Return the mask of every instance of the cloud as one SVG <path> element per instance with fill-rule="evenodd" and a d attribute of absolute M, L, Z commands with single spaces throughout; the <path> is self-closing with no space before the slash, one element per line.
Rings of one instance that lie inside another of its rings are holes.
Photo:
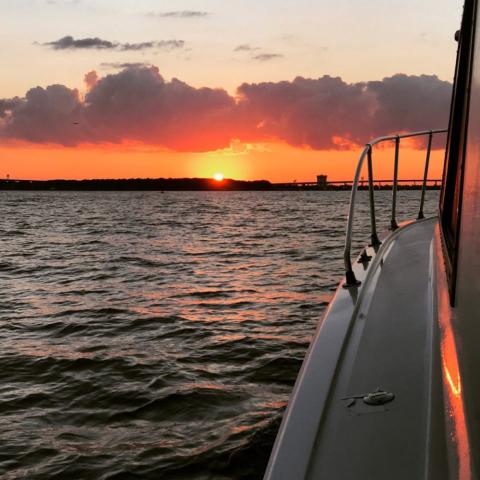
<path fill-rule="evenodd" d="M 242 44 L 237 46 L 233 51 L 237 53 L 242 53 L 246 52 L 250 54 L 250 59 L 255 61 L 264 62 L 268 62 L 274 60 L 279 59 L 284 57 L 284 55 L 277 53 L 271 53 L 267 52 L 259 53 L 254 53 L 262 49 L 259 47 L 255 47 L 249 44 Z"/>
<path fill-rule="evenodd" d="M 46 3 L 52 5 L 76 5 L 81 3 L 81 0 L 46 0 Z"/>
<path fill-rule="evenodd" d="M 144 62 L 104 62 L 99 65 L 104 68 L 122 69 L 131 68 L 137 68 L 148 67 L 152 66 L 148 63 Z"/>
<path fill-rule="evenodd" d="M 118 44 L 105 40 L 103 40 L 97 37 L 91 38 L 75 39 L 71 36 L 66 36 L 55 41 L 43 43 L 44 46 L 48 46 L 56 50 L 75 49 L 112 49 L 117 48 Z"/>
<path fill-rule="evenodd" d="M 50 47 L 56 50 L 96 49 L 101 50 L 105 49 L 125 51 L 139 51 L 156 48 L 169 51 L 183 48 L 186 43 L 182 40 L 167 40 L 132 43 L 122 43 L 105 40 L 97 37 L 91 38 L 75 39 L 71 36 L 66 36 L 55 41 L 43 43 L 42 45 Z"/>
<path fill-rule="evenodd" d="M 162 40 L 164 41 L 160 41 L 156 42 L 156 48 L 158 48 L 166 50 L 171 50 L 180 49 L 184 48 L 185 44 L 185 41 L 181 40 Z"/>
<path fill-rule="evenodd" d="M 151 49 L 155 47 L 156 46 L 156 42 L 149 41 L 151 42 L 130 43 L 118 44 L 118 48 L 121 50 L 126 51 L 139 51 L 147 49 Z"/>
<path fill-rule="evenodd" d="M 50 143 L 68 145 L 78 144 L 82 137 L 72 127 L 72 123 L 82 117 L 83 107 L 77 90 L 68 88 L 62 85 L 51 85 L 46 88 L 36 87 L 28 91 L 25 98 L 18 99 L 0 124 L 0 137 L 23 140 L 34 143 Z"/>
<path fill-rule="evenodd" d="M 84 142 L 93 143 L 120 143 L 126 141 L 160 146 L 181 151 L 206 151 L 222 148 L 231 136 L 231 122 L 236 102 L 225 90 L 205 88 L 194 88 L 179 80 L 165 81 L 155 67 L 130 67 L 120 72 L 97 79 L 82 101 L 77 91 L 58 84 L 45 89 L 38 87 L 30 90 L 25 97 L 16 103 L 6 121 L 0 124 L 0 138 L 17 139 L 37 143 L 53 143 L 69 146 Z M 95 78 L 93 74 L 89 74 L 90 78 Z"/>
<path fill-rule="evenodd" d="M 258 47 L 253 47 L 249 44 L 243 44 L 238 46 L 233 50 L 236 52 L 249 52 L 259 50 L 261 49 Z"/>
<path fill-rule="evenodd" d="M 1 119 L 12 113 L 12 112 L 22 101 L 20 98 L 16 97 L 12 99 L 6 99 L 0 100 L 0 119 Z"/>
<path fill-rule="evenodd" d="M 272 60 L 279 59 L 285 57 L 281 54 L 275 53 L 262 53 L 260 54 L 254 55 L 252 58 L 255 60 L 262 62 L 267 62 Z"/>
<path fill-rule="evenodd" d="M 91 90 L 95 85 L 98 82 L 99 78 L 96 72 L 97 71 L 91 71 L 84 75 L 84 81 L 86 85 L 88 90 Z"/>
<path fill-rule="evenodd" d="M 186 19 L 199 18 L 203 18 L 210 15 L 210 12 L 204 11 L 185 10 L 181 11 L 177 11 L 155 12 L 150 12 L 146 15 L 152 17 L 167 18 L 179 18 Z"/>
<path fill-rule="evenodd" d="M 28 91 L 25 97 L 0 100 L 0 138 L 43 144 L 50 143 L 69 146 L 84 143 L 100 144 L 129 142 L 181 151 L 205 152 L 229 147 L 234 139 L 249 143 L 280 141 L 294 146 L 321 150 L 350 148 L 363 144 L 373 137 L 403 131 L 442 128 L 447 126 L 451 92 L 451 84 L 431 75 L 411 76 L 400 74 L 377 81 L 348 83 L 337 77 L 324 76 L 316 79 L 298 77 L 291 81 L 257 83 L 240 85 L 236 98 L 221 89 L 195 88 L 177 79 L 166 81 L 155 66 L 131 65 L 122 71 L 99 78 L 95 71 L 84 77 L 89 89 L 83 99 L 76 90 L 60 85 L 53 85 L 46 88 L 37 87 Z"/>
<path fill-rule="evenodd" d="M 169 50 L 181 49 L 185 46 L 185 42 L 182 40 L 164 40 L 160 41 L 154 42 L 130 43 L 125 43 L 119 45 L 120 50 L 125 51 L 137 51 L 154 48 L 171 51 Z"/>
<path fill-rule="evenodd" d="M 239 87 L 240 105 L 245 110 L 244 114 L 250 122 L 259 125 L 259 130 L 263 135 L 281 139 L 294 146 L 304 146 L 315 149 L 340 149 L 363 144 L 370 139 L 378 136 L 401 131 L 413 131 L 426 129 L 445 128 L 448 124 L 448 119 L 452 85 L 448 82 L 442 81 L 435 76 L 412 76 L 398 74 L 379 81 L 362 82 L 348 84 L 338 77 L 325 76 L 317 79 L 296 78 L 293 82 L 269 82 L 257 84 L 245 84 Z"/>

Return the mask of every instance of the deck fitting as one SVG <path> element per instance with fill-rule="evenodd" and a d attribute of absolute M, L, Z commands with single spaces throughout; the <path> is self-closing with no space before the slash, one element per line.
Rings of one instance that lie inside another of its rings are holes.
<path fill-rule="evenodd" d="M 384 391 L 379 386 L 375 392 L 367 393 L 345 397 L 342 398 L 343 401 L 347 401 L 346 406 L 348 408 L 354 406 L 357 400 L 362 399 L 366 405 L 375 406 L 381 406 L 391 402 L 395 399 L 395 394 L 390 392 Z"/>
<path fill-rule="evenodd" d="M 361 285 L 361 282 L 357 280 L 353 270 L 348 270 L 350 271 L 347 271 L 345 276 L 346 278 L 344 285 L 343 283 L 343 288 L 348 289 L 346 288 L 357 287 Z"/>
<path fill-rule="evenodd" d="M 373 257 L 367 254 L 367 249 L 365 248 L 362 252 L 359 259 L 360 263 L 368 263 L 372 258 Z"/>
<path fill-rule="evenodd" d="M 363 402 L 368 405 L 375 406 L 383 405 L 391 402 L 395 399 L 395 395 L 393 393 L 385 391 L 379 388 L 374 392 L 363 397 Z"/>

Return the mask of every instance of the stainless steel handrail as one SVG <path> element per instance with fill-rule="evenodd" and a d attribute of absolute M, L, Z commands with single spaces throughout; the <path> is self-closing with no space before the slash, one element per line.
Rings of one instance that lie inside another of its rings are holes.
<path fill-rule="evenodd" d="M 353 271 L 351 257 L 351 250 L 356 196 L 363 166 L 366 157 L 368 161 L 369 187 L 370 216 L 371 222 L 371 245 L 375 247 L 380 244 L 377 233 L 376 224 L 374 192 L 373 165 L 373 147 L 380 143 L 390 141 L 395 141 L 394 177 L 392 188 L 392 209 L 391 226 L 392 230 L 398 228 L 396 217 L 396 210 L 398 179 L 398 172 L 400 149 L 400 143 L 402 139 L 424 136 L 428 135 L 428 141 L 420 207 L 418 219 L 424 218 L 423 210 L 428 179 L 428 173 L 433 140 L 433 135 L 446 133 L 448 129 L 438 129 L 402 134 L 379 137 L 366 144 L 359 158 L 352 187 L 347 225 L 344 256 L 344 260 L 346 275 L 345 287 L 354 287 L 360 285 Z M 369 258 L 366 254 L 361 256 L 365 260 Z"/>

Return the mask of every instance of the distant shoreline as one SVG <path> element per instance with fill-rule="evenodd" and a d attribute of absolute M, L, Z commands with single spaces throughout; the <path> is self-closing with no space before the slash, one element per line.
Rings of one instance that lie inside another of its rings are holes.
<path fill-rule="evenodd" d="M 160 179 L 106 179 L 84 180 L 0 180 L 0 191 L 12 190 L 39 191 L 173 191 L 347 191 L 351 190 L 351 184 L 335 184 L 319 185 L 311 184 L 307 185 L 299 184 L 276 184 L 265 180 L 245 181 L 226 179 L 222 181 L 217 181 L 212 179 L 198 178 L 170 179 L 158 178 Z M 421 183 L 416 184 L 402 184 L 398 186 L 398 190 L 421 190 Z M 392 184 L 375 185 L 376 190 L 392 190 Z M 427 185 L 428 190 L 438 190 L 442 187 L 435 185 Z M 360 185 L 359 190 L 368 190 L 368 185 Z"/>

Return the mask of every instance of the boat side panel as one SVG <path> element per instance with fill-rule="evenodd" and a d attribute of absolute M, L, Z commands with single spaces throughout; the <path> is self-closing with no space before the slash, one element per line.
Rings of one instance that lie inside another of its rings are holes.
<path fill-rule="evenodd" d="M 432 230 L 435 220 L 428 220 L 403 227 L 386 239 L 368 269 L 357 262 L 354 267 L 356 275 L 363 281 L 361 288 L 345 289 L 340 287 L 312 344 L 299 376 L 275 444 L 265 479 L 296 479 L 306 478 L 310 462 L 322 423 L 325 419 L 325 413 L 339 367 L 347 345 L 349 350 L 354 348 L 354 340 L 350 343 L 349 338 L 353 325 L 360 328 L 370 305 L 383 264 L 389 255 L 397 238 L 416 226 L 425 224 L 427 229 Z"/>
<path fill-rule="evenodd" d="M 478 303 L 480 296 L 480 283 L 479 279 L 480 269 L 480 23 L 477 18 L 471 87 L 470 94 L 470 101 L 462 199 L 462 216 L 459 239 L 455 310 L 456 310 L 456 320 L 453 325 L 461 359 L 460 366 L 463 379 L 466 408 L 466 413 L 470 427 L 469 433 L 472 443 L 472 451 L 477 452 L 472 458 L 476 474 L 480 476 L 480 396 L 480 384 L 478 380 L 480 364 L 480 316 Z"/>
<path fill-rule="evenodd" d="M 307 478 L 364 479 L 425 479 L 429 417 L 430 374 L 432 313 L 430 279 L 430 246 L 433 234 L 434 222 L 417 225 L 396 238 L 387 259 L 383 263 L 380 276 L 367 311 L 357 317 L 324 422 L 319 432 Z M 359 398 L 352 405 L 350 398 L 376 391 L 377 387 L 395 394 L 394 402 L 381 406 L 368 406 Z"/>

